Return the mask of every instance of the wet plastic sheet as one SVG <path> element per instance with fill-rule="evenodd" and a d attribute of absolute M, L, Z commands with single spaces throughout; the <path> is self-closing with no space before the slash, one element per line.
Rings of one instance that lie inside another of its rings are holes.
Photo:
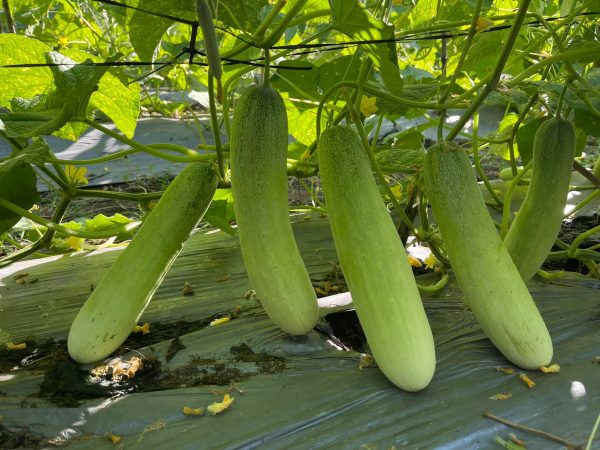
<path fill-rule="evenodd" d="M 68 448 L 115 448 L 106 437 L 107 432 L 123 437 L 119 444 L 126 448 L 176 448 L 181 449 L 258 448 L 281 449 L 332 448 L 499 449 L 493 438 L 514 432 L 534 449 L 564 448 L 545 439 L 515 431 L 480 415 L 485 410 L 527 426 L 543 429 L 579 444 L 586 442 L 600 406 L 600 283 L 573 274 L 551 284 L 535 280 L 529 287 L 549 327 L 555 346 L 555 361 L 561 365 L 561 373 L 525 372 L 537 385 L 530 389 L 515 374 L 500 373 L 495 368 L 511 366 L 491 345 L 460 301 L 460 291 L 453 282 L 439 295 L 424 297 L 425 307 L 434 332 L 438 362 L 436 374 L 430 386 L 420 393 L 406 393 L 392 386 L 375 367 L 359 370 L 359 353 L 338 350 L 327 336 L 316 332 L 298 339 L 279 332 L 256 307 L 244 303 L 243 294 L 247 288 L 235 239 L 217 234 L 196 235 L 166 280 L 145 318 L 152 321 L 170 321 L 185 315 L 211 315 L 242 304 L 241 316 L 217 327 L 205 327 L 179 336 L 185 346 L 167 363 L 170 341 L 159 342 L 130 354 L 159 360 L 165 373 L 188 373 L 190 384 L 152 392 L 136 392 L 114 398 L 88 400 L 73 408 L 59 407 L 38 395 L 44 373 L 24 369 L 5 374 L 0 383 L 0 424 L 8 428 L 20 426 L 48 438 L 58 437 L 70 444 Z M 25 337 L 26 321 L 19 322 L 19 313 L 32 320 L 41 316 L 32 312 L 49 295 L 56 302 L 36 332 L 45 337 L 63 337 L 78 303 L 85 299 L 85 286 L 103 271 L 95 266 L 107 267 L 115 251 L 88 257 L 90 266 L 80 266 L 67 276 L 64 259 L 44 266 L 18 267 L 0 272 L 1 327 L 14 338 Z M 229 392 L 235 400 L 229 410 L 218 416 L 185 416 L 182 411 L 183 406 L 198 407 L 222 400 L 226 386 L 194 386 L 194 360 L 217 360 L 248 375 Z M 334 259 L 326 221 L 316 220 L 295 224 L 295 231 L 313 278 L 328 272 Z M 285 360 L 283 371 L 261 372 L 257 363 L 237 361 L 231 349 L 244 343 L 255 352 Z M 180 284 L 191 280 L 196 285 L 206 284 L 192 299 L 181 302 Z M 13 275 L 26 270 L 40 281 L 15 287 Z M 58 286 L 52 267 L 74 282 Z M 500 402 L 489 398 L 498 393 L 512 394 L 512 398 Z M 223 269 L 231 276 L 228 282 L 216 281 Z M 203 271 L 193 261 L 203 254 Z"/>

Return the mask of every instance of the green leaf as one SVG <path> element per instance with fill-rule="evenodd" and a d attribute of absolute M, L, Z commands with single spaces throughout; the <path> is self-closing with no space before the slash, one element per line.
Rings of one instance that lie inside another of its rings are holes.
<path fill-rule="evenodd" d="M 34 138 L 30 144 L 29 144 L 19 152 L 12 155 L 14 160 L 20 160 L 28 164 L 37 165 L 39 166 L 44 164 L 51 159 L 52 159 L 53 155 L 52 151 L 49 146 L 43 138 Z"/>
<path fill-rule="evenodd" d="M 330 6 L 335 29 L 341 32 L 352 39 L 362 41 L 395 39 L 394 27 L 371 15 L 364 5 L 358 0 L 330 0 Z M 403 83 L 399 72 L 397 52 L 395 41 L 377 44 L 370 43 L 361 45 L 379 70 L 382 78 L 387 89 L 394 93 L 398 94 L 402 91 Z"/>
<path fill-rule="evenodd" d="M 290 96 L 300 99 L 304 99 L 312 101 L 319 101 L 320 95 L 317 89 L 318 73 L 317 67 L 307 61 L 297 60 L 281 61 L 279 64 L 288 67 L 296 67 L 309 70 L 277 69 L 271 78 L 271 84 L 280 92 L 288 92 Z"/>
<path fill-rule="evenodd" d="M 518 119 L 518 115 L 512 113 L 503 117 L 499 125 L 499 129 L 494 138 L 498 140 L 506 139 L 512 136 L 514 126 Z M 494 143 L 490 145 L 489 151 L 494 154 L 500 156 L 506 160 L 510 160 L 510 151 L 507 143 L 498 144 Z M 513 147 L 515 158 L 519 156 L 519 147 L 518 144 Z"/>
<path fill-rule="evenodd" d="M 139 83 L 134 83 L 128 84 L 128 78 L 121 72 L 115 69 L 109 69 L 100 80 L 97 91 L 93 92 L 91 97 L 89 103 L 92 108 L 100 110 L 110 118 L 118 129 L 127 137 L 132 138 L 134 134 L 140 109 L 140 93 L 141 89 Z M 67 56 L 78 62 L 82 62 L 89 58 L 94 62 L 102 62 L 102 58 L 83 52 L 69 49 L 62 52 Z"/>
<path fill-rule="evenodd" d="M 548 119 L 548 117 L 539 117 L 519 127 L 516 136 L 516 140 L 523 165 L 529 164 L 533 156 L 533 143 L 536 132 L 542 123 Z"/>
<path fill-rule="evenodd" d="M 344 55 L 322 64 L 318 68 L 318 86 L 324 91 L 340 81 L 345 80 L 357 80 L 359 73 L 359 64 L 352 64 L 352 61 L 357 61 L 350 55 Z"/>
<path fill-rule="evenodd" d="M 245 31 L 252 34 L 261 22 L 261 12 L 268 4 L 268 0 L 246 0 L 242 1 L 236 0 L 220 0 L 217 13 L 215 17 L 226 25 Z"/>
<path fill-rule="evenodd" d="M 25 67 L 21 68 L 0 68 L 0 102 L 0 106 L 9 106 L 12 99 L 16 97 L 31 98 L 38 94 L 46 93 L 52 87 L 53 79 L 51 70 L 47 67 Z M 52 48 L 35 39 L 10 33 L 0 34 L 0 60 L 3 65 L 28 64 L 46 64 L 45 54 Z"/>
<path fill-rule="evenodd" d="M 36 185 L 36 174 L 31 165 L 19 159 L 13 158 L 0 164 L 0 197 L 11 202 L 24 209 L 29 209 L 40 200 Z M 18 222 L 21 216 L 0 206 L 0 233 L 7 231 Z"/>
<path fill-rule="evenodd" d="M 175 21 L 150 14 L 152 12 L 188 20 L 197 20 L 193 1 L 187 0 L 156 0 L 150 1 L 130 0 L 126 3 L 134 7 L 138 7 L 146 11 L 132 10 L 131 8 L 128 13 L 128 26 L 130 41 L 139 57 L 142 61 L 150 61 L 154 60 L 154 53 L 164 34 Z"/>
<path fill-rule="evenodd" d="M 235 229 L 231 227 L 230 222 L 236 217 L 233 208 L 233 197 L 230 189 L 218 189 L 216 192 L 212 202 L 204 216 L 204 220 L 214 226 L 231 235 L 236 235 Z"/>
<path fill-rule="evenodd" d="M 85 220 L 84 227 L 85 231 L 100 231 L 109 230 L 119 225 L 124 225 L 129 223 L 133 220 L 127 217 L 117 213 L 112 216 L 108 217 L 103 214 L 99 214 L 90 219 Z"/>

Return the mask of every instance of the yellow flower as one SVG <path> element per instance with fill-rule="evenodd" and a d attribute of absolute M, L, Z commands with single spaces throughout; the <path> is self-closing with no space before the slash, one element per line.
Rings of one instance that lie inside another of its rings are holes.
<path fill-rule="evenodd" d="M 86 239 L 74 236 L 71 236 L 64 240 L 65 245 L 66 245 L 70 248 L 76 251 L 81 251 L 83 248 L 83 244 L 85 240 Z"/>
<path fill-rule="evenodd" d="M 114 444 L 118 444 L 122 439 L 122 437 L 117 435 L 111 434 L 113 433 L 109 433 L 105 436 Z"/>
<path fill-rule="evenodd" d="M 216 415 L 222 413 L 230 407 L 234 400 L 235 399 L 228 394 L 225 394 L 222 402 L 217 402 L 213 403 L 207 407 L 208 412 L 212 415 Z"/>
<path fill-rule="evenodd" d="M 69 42 L 67 37 L 63 36 L 62 36 L 58 38 L 57 43 L 59 47 L 65 47 L 67 46 Z"/>
<path fill-rule="evenodd" d="M 140 326 L 141 325 L 138 325 L 134 326 L 133 333 L 138 333 L 147 334 L 150 332 L 150 328 L 149 323 L 148 324 L 147 322 Z"/>
<path fill-rule="evenodd" d="M 65 168 L 67 178 L 72 185 L 84 185 L 88 184 L 88 179 L 86 178 L 87 168 L 82 166 L 80 167 L 76 167 L 72 165 L 67 165 Z"/>
<path fill-rule="evenodd" d="M 366 117 L 368 117 L 375 113 L 379 109 L 376 105 L 377 97 L 370 97 L 363 95 L 361 98 L 360 109 L 361 113 Z"/>
<path fill-rule="evenodd" d="M 433 269 L 437 261 L 437 260 L 434 254 L 430 252 L 429 256 L 426 257 L 424 261 L 425 264 L 427 269 Z"/>
<path fill-rule="evenodd" d="M 415 257 L 411 255 L 407 255 L 409 264 L 413 267 L 419 268 L 422 267 L 422 264 L 420 260 Z"/>

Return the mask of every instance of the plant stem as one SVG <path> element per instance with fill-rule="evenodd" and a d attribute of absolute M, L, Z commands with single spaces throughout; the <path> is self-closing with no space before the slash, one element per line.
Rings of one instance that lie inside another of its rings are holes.
<path fill-rule="evenodd" d="M 343 92 L 346 99 L 348 110 L 352 119 L 355 124 L 362 143 L 370 161 L 372 167 L 384 190 L 400 216 L 402 220 L 415 236 L 420 240 L 419 233 L 412 222 L 408 217 L 396 198 L 386 180 L 385 177 L 378 164 L 371 149 L 369 142 L 358 112 L 353 105 L 351 96 L 346 89 Z"/>
<path fill-rule="evenodd" d="M 283 34 L 291 21 L 302 9 L 306 5 L 307 0 L 297 0 L 295 4 L 291 7 L 283 17 L 279 23 L 275 27 L 275 29 L 262 40 L 259 42 L 258 46 L 264 48 L 269 48 L 275 44 Z"/>
<path fill-rule="evenodd" d="M 589 181 L 597 188 L 600 189 L 600 179 L 597 178 L 594 174 L 594 173 L 589 171 L 576 160 L 574 160 L 573 163 L 573 168 L 579 173 L 583 176 Z"/>
<path fill-rule="evenodd" d="M 553 441 L 565 446 L 569 449 L 574 450 L 583 450 L 582 447 L 572 443 L 564 439 L 557 436 L 544 431 L 532 428 L 515 423 L 485 411 L 482 413 L 483 417 L 497 421 L 506 425 L 513 428 L 533 434 Z"/>
<path fill-rule="evenodd" d="M 482 91 L 472 102 L 457 122 L 446 138 L 449 141 L 453 141 L 474 113 L 480 106 L 488 95 L 497 87 L 500 77 L 512 50 L 521 28 L 522 23 L 527 13 L 527 10 L 531 0 L 521 0 L 519 6 L 518 10 L 508 36 L 504 44 L 499 58 L 490 79 L 485 85 Z"/>
<path fill-rule="evenodd" d="M 514 190 L 518 184 L 518 183 L 523 177 L 532 167 L 532 161 L 530 161 L 523 169 L 520 173 L 518 173 L 512 181 L 507 191 L 504 199 L 503 214 L 502 218 L 501 235 L 502 239 L 504 239 L 508 231 L 511 217 L 510 204 L 511 206 L 511 198 Z"/>
<path fill-rule="evenodd" d="M 479 114 L 480 113 L 476 112 L 473 117 L 473 136 L 472 141 L 473 155 L 474 165 L 479 176 L 483 182 L 490 195 L 500 208 L 504 207 L 503 206 L 503 202 L 496 193 L 492 186 L 481 165 L 479 153 L 478 142 L 478 134 Z"/>
<path fill-rule="evenodd" d="M 214 89 L 214 78 L 211 72 L 209 70 L 208 79 L 208 87 L 209 101 L 211 121 L 215 143 L 217 156 L 219 177 L 223 180 L 225 180 L 225 173 L 223 153 L 221 143 L 221 133 L 218 119 Z"/>

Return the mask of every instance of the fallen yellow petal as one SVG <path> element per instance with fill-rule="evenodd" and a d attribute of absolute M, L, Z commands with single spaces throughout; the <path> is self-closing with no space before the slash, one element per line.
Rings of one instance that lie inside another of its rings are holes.
<path fill-rule="evenodd" d="M 539 369 L 544 373 L 559 373 L 560 371 L 560 367 L 559 365 L 555 363 L 547 367 L 544 366 Z"/>
<path fill-rule="evenodd" d="M 532 388 L 537 384 L 531 380 L 526 374 L 522 373 L 520 375 L 519 373 L 519 377 L 527 386 L 527 387 L 531 389 Z"/>
<path fill-rule="evenodd" d="M 373 368 L 378 367 L 378 366 L 373 356 L 369 354 L 364 353 L 360 355 L 359 366 L 358 365 L 359 370 L 362 370 L 366 368 Z"/>
<path fill-rule="evenodd" d="M 11 342 L 12 343 L 6 343 L 6 346 L 7 350 L 21 350 L 26 349 L 26 343 L 23 343 L 15 344 Z"/>
<path fill-rule="evenodd" d="M 217 326 L 221 325 L 230 321 L 231 319 L 231 318 L 227 316 L 225 317 L 219 318 L 214 320 L 210 322 L 209 326 Z"/>
<path fill-rule="evenodd" d="M 105 436 L 114 444 L 115 444 L 119 443 L 122 439 L 122 437 L 117 435 L 111 434 L 113 433 L 109 433 Z"/>
<path fill-rule="evenodd" d="M 499 393 L 489 397 L 489 398 L 493 400 L 498 400 L 500 401 L 510 399 L 512 396 L 513 395 L 509 393 L 503 394 L 504 393 Z"/>
<path fill-rule="evenodd" d="M 204 414 L 204 408 L 192 408 L 188 406 L 184 406 L 182 410 L 182 412 L 186 415 L 193 415 L 200 416 Z"/>
<path fill-rule="evenodd" d="M 141 325 L 138 325 L 134 326 L 133 333 L 137 333 L 148 334 L 150 331 L 150 326 L 148 322 L 147 322 L 140 326 Z"/>
<path fill-rule="evenodd" d="M 514 374 L 515 372 L 514 368 L 508 367 L 495 367 L 496 371 L 506 374 Z"/>
<path fill-rule="evenodd" d="M 411 255 L 407 255 L 409 264 L 413 267 L 419 268 L 423 266 L 422 265 L 421 261 L 417 258 Z"/>
<path fill-rule="evenodd" d="M 207 407 L 208 412 L 212 415 L 216 415 L 221 413 L 228 409 L 235 399 L 228 394 L 225 394 L 222 402 L 217 402 L 213 403 Z"/>

